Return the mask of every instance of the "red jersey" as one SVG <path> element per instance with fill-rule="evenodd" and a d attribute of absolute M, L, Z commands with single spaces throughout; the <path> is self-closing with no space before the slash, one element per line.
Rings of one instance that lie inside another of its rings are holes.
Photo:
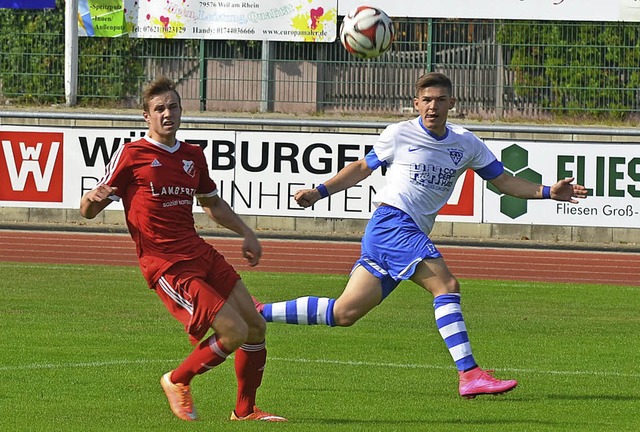
<path fill-rule="evenodd" d="M 172 148 L 146 137 L 121 146 L 114 154 L 106 169 L 105 175 L 98 184 L 106 184 L 118 188 L 116 194 L 123 202 L 128 230 L 135 243 L 141 270 L 150 287 L 154 284 L 164 271 L 176 262 L 196 258 L 211 248 L 197 233 L 194 226 L 193 207 L 195 196 L 213 196 L 218 194 L 216 183 L 210 178 L 204 154 L 199 146 L 177 141 Z"/>

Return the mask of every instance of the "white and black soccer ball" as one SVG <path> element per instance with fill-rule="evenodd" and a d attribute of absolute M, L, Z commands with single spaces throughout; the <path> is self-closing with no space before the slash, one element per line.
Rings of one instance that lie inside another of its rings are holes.
<path fill-rule="evenodd" d="M 388 15 L 381 9 L 369 6 L 359 6 L 350 12 L 345 16 L 340 29 L 340 40 L 344 48 L 349 52 L 359 57 L 366 59 L 376 58 L 388 51 L 391 46 L 394 39 L 394 26 L 392 21 Z"/>

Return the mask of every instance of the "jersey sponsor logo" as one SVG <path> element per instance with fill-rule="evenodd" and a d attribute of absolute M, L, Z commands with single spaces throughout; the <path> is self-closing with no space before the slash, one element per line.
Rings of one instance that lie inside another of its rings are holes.
<path fill-rule="evenodd" d="M 196 188 L 190 188 L 182 186 L 163 186 L 157 187 L 150 181 L 150 189 L 153 196 L 162 196 L 167 195 L 176 196 L 183 195 L 194 196 L 196 192 Z"/>
<path fill-rule="evenodd" d="M 183 164 L 183 168 L 186 173 L 191 177 L 195 177 L 195 167 L 193 161 L 182 160 Z"/>
<path fill-rule="evenodd" d="M 63 194 L 63 145 L 64 133 L 22 132 L 0 132 L 0 140 L 2 144 L 2 150 L 0 154 L 0 182 L 3 186 L 0 190 L 0 200 L 7 201 L 62 202 Z"/>
<path fill-rule="evenodd" d="M 453 186 L 456 170 L 452 168 L 442 167 L 429 164 L 417 163 L 419 164 L 413 164 L 410 170 L 410 182 L 430 189 L 445 190 L 449 189 Z"/>

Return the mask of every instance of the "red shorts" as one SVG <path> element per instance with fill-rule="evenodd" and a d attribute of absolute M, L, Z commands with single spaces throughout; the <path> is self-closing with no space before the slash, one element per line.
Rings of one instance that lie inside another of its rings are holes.
<path fill-rule="evenodd" d="M 197 344 L 212 326 L 216 315 L 228 298 L 240 277 L 233 267 L 213 247 L 210 252 L 192 260 L 178 262 L 165 271 L 153 287 L 169 312 L 179 321 L 183 324 L 192 344 Z"/>

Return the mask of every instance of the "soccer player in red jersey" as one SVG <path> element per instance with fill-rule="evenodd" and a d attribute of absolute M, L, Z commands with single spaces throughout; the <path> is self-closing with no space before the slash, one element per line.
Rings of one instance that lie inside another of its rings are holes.
<path fill-rule="evenodd" d="M 255 234 L 218 194 L 217 185 L 210 177 L 204 154 L 199 146 L 177 141 L 176 134 L 181 122 L 181 100 L 173 82 L 162 76 L 146 86 L 143 97 L 143 115 L 149 130 L 142 139 L 125 144 L 116 151 L 106 168 L 105 175 L 92 190 L 85 193 L 81 200 L 80 213 L 87 218 L 92 219 L 115 200 L 122 200 L 129 232 L 136 245 L 140 268 L 150 288 L 155 291 L 171 314 L 183 324 L 195 349 L 182 363 L 160 379 L 174 415 L 189 422 L 198 419 L 190 391 L 190 384 L 193 378 L 219 365 L 233 352 L 238 385 L 236 405 L 230 420 L 287 421 L 282 417 L 266 413 L 255 406 L 256 392 L 261 383 L 266 359 L 265 339 L 266 323 L 255 308 L 251 296 L 237 272 L 214 248 L 198 235 L 195 229 L 192 209 L 194 197 L 208 216 L 217 223 L 243 236 L 243 255 L 251 266 L 257 265 L 261 256 L 261 246 Z M 209 329 L 214 333 L 205 338 Z"/>

